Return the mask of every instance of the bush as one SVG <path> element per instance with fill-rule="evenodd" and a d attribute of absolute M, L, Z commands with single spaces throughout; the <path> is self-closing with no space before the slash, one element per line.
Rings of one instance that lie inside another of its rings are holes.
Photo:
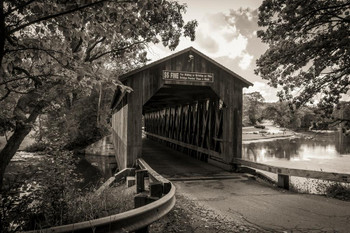
<path fill-rule="evenodd" d="M 101 195 L 97 196 L 93 194 L 94 189 L 90 189 L 88 193 L 77 188 L 77 183 L 81 183 L 82 179 L 75 172 L 77 160 L 70 151 L 52 151 L 49 156 L 43 157 L 43 160 L 31 176 L 27 176 L 27 179 L 21 179 L 22 182 L 2 193 L 0 207 L 1 222 L 0 232 L 12 232 L 41 229 L 66 224 L 93 219 L 124 211 L 128 209 L 132 208 L 132 203 L 133 195 L 124 194 L 123 187 L 118 187 L 107 190 Z"/>
<path fill-rule="evenodd" d="M 348 184 L 347 186 L 340 183 L 335 183 L 331 185 L 330 185 L 327 187 L 325 192 L 326 194 L 326 196 L 339 199 L 341 200 L 350 201 L 350 187 Z"/>
<path fill-rule="evenodd" d="M 47 144 L 43 142 L 36 142 L 24 148 L 24 151 L 29 152 L 40 152 L 44 151 L 47 147 Z"/>

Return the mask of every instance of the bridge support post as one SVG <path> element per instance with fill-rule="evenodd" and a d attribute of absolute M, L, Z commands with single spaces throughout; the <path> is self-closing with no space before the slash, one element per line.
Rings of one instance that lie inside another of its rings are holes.
<path fill-rule="evenodd" d="M 287 190 L 289 190 L 289 177 L 288 175 L 278 174 L 278 179 L 277 186 L 281 188 L 283 188 Z"/>

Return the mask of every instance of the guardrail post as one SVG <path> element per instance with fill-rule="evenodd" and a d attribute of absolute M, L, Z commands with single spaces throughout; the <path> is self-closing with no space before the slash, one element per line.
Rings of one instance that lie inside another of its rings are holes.
<path fill-rule="evenodd" d="M 134 208 L 137 208 L 145 205 L 148 204 L 147 201 L 148 195 L 144 193 L 141 193 L 137 195 L 134 198 Z"/>
<path fill-rule="evenodd" d="M 126 185 L 127 187 L 131 187 L 131 186 L 135 185 L 136 179 L 135 181 L 135 176 L 127 176 L 126 179 Z"/>
<path fill-rule="evenodd" d="M 163 185 L 163 193 L 165 194 L 169 193 L 169 192 L 171 189 L 171 183 L 169 182 L 165 183 Z"/>
<path fill-rule="evenodd" d="M 149 200 L 148 199 L 148 195 L 144 193 L 141 193 L 137 195 L 134 198 L 134 207 L 136 208 L 141 207 L 148 204 Z M 148 233 L 149 231 L 149 229 L 147 225 L 146 227 L 136 230 L 135 233 Z M 137 175 L 137 172 L 136 173 Z"/>
<path fill-rule="evenodd" d="M 143 169 L 144 170 L 137 170 L 136 173 L 136 189 L 137 193 L 140 193 L 144 191 L 145 189 L 144 179 L 147 174 L 147 170 Z"/>
<path fill-rule="evenodd" d="M 153 197 L 158 197 L 158 198 L 162 197 L 163 191 L 163 186 L 161 182 L 154 182 L 149 185 L 150 189 L 150 196 Z"/>
<path fill-rule="evenodd" d="M 289 177 L 288 175 L 278 174 L 278 179 L 277 186 L 281 188 L 283 188 L 289 190 Z"/>

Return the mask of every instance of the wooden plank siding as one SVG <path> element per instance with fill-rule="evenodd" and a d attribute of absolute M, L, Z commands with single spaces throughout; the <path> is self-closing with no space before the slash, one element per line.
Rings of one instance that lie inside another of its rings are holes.
<path fill-rule="evenodd" d="M 123 143 L 128 146 L 123 150 L 117 148 L 116 155 L 119 161 L 125 161 L 118 169 L 133 166 L 137 158 L 141 158 L 142 144 L 142 120 L 142 115 L 145 115 L 146 129 L 161 136 L 205 149 L 209 149 L 219 153 L 223 162 L 231 163 L 234 158 L 241 158 L 242 131 L 242 88 L 250 85 L 250 83 L 194 49 L 190 48 L 183 51 L 125 75 L 120 78 L 123 84 L 131 87 L 134 91 L 127 95 L 127 111 L 113 113 L 113 119 L 112 124 L 113 130 L 122 142 L 117 141 L 116 146 Z M 208 73 L 214 74 L 214 82 L 204 82 L 186 81 L 186 83 L 174 80 L 163 80 L 162 75 L 164 70 L 189 72 Z M 205 161 L 207 155 L 199 150 L 195 151 L 168 142 L 168 145 Z M 122 130 L 117 129 L 123 120 L 126 125 Z M 121 133 L 128 136 L 121 137 Z M 220 99 L 222 104 L 220 108 Z"/>

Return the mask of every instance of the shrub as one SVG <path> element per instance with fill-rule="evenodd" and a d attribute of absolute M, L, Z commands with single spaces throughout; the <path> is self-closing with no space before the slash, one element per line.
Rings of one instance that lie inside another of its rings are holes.
<path fill-rule="evenodd" d="M 335 183 L 330 185 L 325 189 L 326 196 L 339 199 L 342 200 L 350 201 L 350 187 L 349 185 L 345 185 L 340 183 Z"/>
<path fill-rule="evenodd" d="M 26 174 L 26 179 L 21 178 L 19 182 L 11 186 L 7 191 L 2 193 L 0 206 L 1 224 L 0 232 L 13 232 L 45 228 L 82 221 L 89 220 L 122 212 L 132 208 L 133 202 L 133 194 L 124 191 L 124 186 L 112 187 L 106 190 L 99 197 L 93 194 L 95 188 L 91 188 L 88 192 L 75 188 L 81 183 L 82 179 L 75 171 L 77 160 L 75 156 L 70 152 L 66 151 L 52 151 L 49 156 L 43 156 L 43 160 L 31 174 Z"/>
<path fill-rule="evenodd" d="M 24 148 L 24 151 L 29 152 L 40 152 L 45 151 L 46 147 L 47 149 L 47 144 L 43 142 L 36 142 Z"/>

